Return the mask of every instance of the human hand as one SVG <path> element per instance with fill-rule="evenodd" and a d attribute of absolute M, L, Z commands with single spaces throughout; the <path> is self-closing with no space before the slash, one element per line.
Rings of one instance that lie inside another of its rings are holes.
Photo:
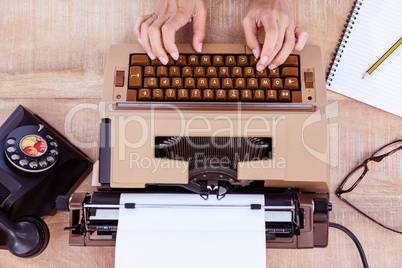
<path fill-rule="evenodd" d="M 243 26 L 247 45 L 252 50 L 255 57 L 260 59 L 257 65 L 257 71 L 261 71 L 268 66 L 269 69 L 273 69 L 283 63 L 292 51 L 295 52 L 302 50 L 308 38 L 308 34 L 302 29 L 295 24 L 290 14 L 290 6 L 293 0 L 254 0 L 249 7 L 246 15 L 243 20 Z M 262 50 L 259 42 L 257 32 L 262 26 L 265 30 L 265 38 Z"/>
<path fill-rule="evenodd" d="M 159 0 L 156 5 L 154 14 L 145 15 L 138 18 L 136 22 L 134 32 L 139 42 L 152 60 L 157 57 L 165 66 L 168 61 L 167 52 L 171 55 L 173 59 L 177 60 L 179 56 L 179 52 L 175 43 L 175 33 L 183 26 L 192 21 L 193 25 L 193 46 L 194 50 L 200 53 L 202 50 L 202 43 L 205 37 L 206 19 L 207 14 L 204 0 Z"/>

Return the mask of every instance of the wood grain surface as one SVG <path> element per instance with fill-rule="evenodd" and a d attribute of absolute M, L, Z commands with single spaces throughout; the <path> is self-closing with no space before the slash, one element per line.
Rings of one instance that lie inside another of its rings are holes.
<path fill-rule="evenodd" d="M 133 34 L 134 21 L 139 15 L 152 13 L 154 1 L 141 0 L 0 0 L 0 123 L 4 122 L 19 103 L 37 113 L 77 145 L 95 161 L 98 156 L 97 144 L 98 136 L 98 115 L 96 108 L 101 96 L 104 69 L 109 46 L 114 43 L 138 43 Z M 330 136 L 331 194 L 334 209 L 330 215 L 331 221 L 345 225 L 360 239 L 371 267 L 402 267 L 402 240 L 400 235 L 385 230 L 359 215 L 340 201 L 333 193 L 345 175 L 378 148 L 391 141 L 402 137 L 402 119 L 398 117 L 329 91 L 328 127 Z M 15 257 L 5 250 L 0 250 L 0 267 L 114 267 L 114 247 L 69 247 L 68 242 L 68 233 L 62 230 L 68 225 L 68 214 L 59 213 L 46 219 L 52 236 L 49 245 L 40 256 L 32 259 L 21 259 Z M 349 198 L 371 215 L 401 229 L 402 215 L 402 159 L 400 154 L 382 163 L 370 165 L 370 171 L 362 186 Z M 354 0 L 294 0 L 292 12 L 296 22 L 310 33 L 308 43 L 321 45 L 325 68 L 328 68 Z M 341 231 L 330 229 L 328 248 L 319 249 L 267 249 L 267 267 L 362 267 L 360 258 L 353 242 Z M 208 12 L 206 43 L 245 43 L 241 22 L 250 1 L 230 0 L 206 0 Z M 191 42 L 191 26 L 187 25 L 176 34 L 177 42 Z M 89 176 L 77 191 L 93 191 Z M 76 108 L 84 108 L 75 113 Z M 233 255 L 241 254 L 241 250 Z"/>

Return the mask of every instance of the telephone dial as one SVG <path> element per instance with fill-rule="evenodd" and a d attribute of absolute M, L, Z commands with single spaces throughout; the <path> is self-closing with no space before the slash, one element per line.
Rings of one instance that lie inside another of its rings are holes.
<path fill-rule="evenodd" d="M 6 248 L 15 255 L 21 257 L 32 257 L 41 253 L 46 247 L 49 240 L 49 230 L 41 217 L 55 214 L 55 201 L 57 196 L 71 194 L 92 170 L 92 162 L 86 155 L 40 117 L 22 106 L 19 106 L 3 124 L 0 128 L 0 248 Z"/>

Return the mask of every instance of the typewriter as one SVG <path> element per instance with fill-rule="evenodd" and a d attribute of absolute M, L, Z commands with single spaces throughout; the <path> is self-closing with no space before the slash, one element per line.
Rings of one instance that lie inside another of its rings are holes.
<path fill-rule="evenodd" d="M 61 196 L 57 201 L 58 210 L 70 210 L 70 245 L 115 245 L 119 207 L 135 207 L 135 204 L 120 204 L 121 193 L 192 193 L 204 199 L 213 198 L 222 199 L 231 194 L 264 194 L 265 203 L 252 209 L 265 209 L 266 246 L 280 248 L 299 248 L 326 247 L 328 239 L 328 211 L 332 209 L 329 200 L 328 138 L 325 107 L 327 103 L 325 82 L 320 47 L 307 45 L 300 53 L 291 54 L 285 62 L 276 69 L 257 72 L 255 66 L 257 61 L 250 50 L 243 44 L 204 44 L 202 54 L 195 53 L 190 44 L 177 44 L 181 55 L 177 61 L 170 59 L 166 66 L 155 60 L 150 60 L 140 45 L 113 45 L 110 49 L 106 66 L 103 94 L 100 106 L 100 142 L 99 173 L 94 173 L 93 185 L 98 187 L 98 191 L 91 194 L 77 193 L 71 196 Z"/>

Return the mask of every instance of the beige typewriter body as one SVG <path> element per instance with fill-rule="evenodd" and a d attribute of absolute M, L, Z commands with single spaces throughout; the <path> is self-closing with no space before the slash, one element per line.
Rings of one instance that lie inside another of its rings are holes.
<path fill-rule="evenodd" d="M 111 132 L 111 176 L 110 187 L 115 188 L 142 188 L 149 184 L 185 184 L 189 183 L 188 170 L 188 163 L 184 161 L 156 158 L 154 154 L 155 137 L 162 136 L 268 137 L 272 137 L 272 159 L 238 163 L 238 180 L 263 180 L 266 187 L 290 187 L 299 188 L 303 191 L 322 193 L 329 193 L 328 137 L 326 115 L 326 90 L 320 50 L 318 46 L 307 46 L 300 53 L 300 71 L 302 102 L 298 104 L 288 103 L 276 103 L 263 109 L 250 107 L 244 108 L 240 105 L 228 108 L 212 102 L 186 106 L 186 103 L 181 102 L 184 106 L 176 108 L 175 103 L 163 102 L 156 106 L 151 102 L 127 101 L 130 53 L 145 53 L 140 45 L 115 45 L 110 48 L 106 67 L 103 93 L 100 109 L 100 118 L 109 118 L 112 125 Z M 252 54 L 243 44 L 230 44 L 224 45 L 204 44 L 203 52 L 223 55 Z M 179 53 L 195 53 L 189 44 L 178 44 Z M 313 83 L 306 87 L 305 73 L 313 74 Z M 143 103 L 143 106 L 131 105 Z"/>

